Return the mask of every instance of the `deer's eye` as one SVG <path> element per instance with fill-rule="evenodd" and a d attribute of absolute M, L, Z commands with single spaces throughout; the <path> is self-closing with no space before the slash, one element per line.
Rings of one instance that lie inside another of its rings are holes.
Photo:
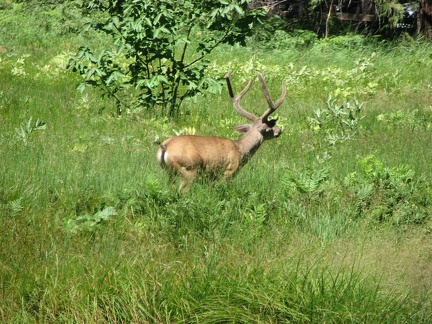
<path fill-rule="evenodd" d="M 271 119 L 273 120 L 269 120 L 267 123 L 268 126 L 270 127 L 274 127 L 276 125 L 277 119 Z"/>

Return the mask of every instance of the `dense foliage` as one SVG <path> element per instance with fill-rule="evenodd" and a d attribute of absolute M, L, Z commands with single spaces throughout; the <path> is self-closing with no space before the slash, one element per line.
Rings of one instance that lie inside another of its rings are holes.
<path fill-rule="evenodd" d="M 283 17 L 291 28 L 299 28 L 312 30 L 325 37 L 332 35 L 343 34 L 350 30 L 354 30 L 359 33 L 376 34 L 389 38 L 393 38 L 401 33 L 420 34 L 430 39 L 432 28 L 432 4 L 431 0 L 335 0 L 287 0 L 281 1 L 270 0 L 266 1 L 253 1 L 254 6 L 265 6 L 270 14 Z"/>

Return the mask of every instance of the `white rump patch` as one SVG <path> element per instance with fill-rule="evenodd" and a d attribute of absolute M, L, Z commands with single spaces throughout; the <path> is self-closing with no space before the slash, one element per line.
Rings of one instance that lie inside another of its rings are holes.
<path fill-rule="evenodd" d="M 168 165 L 168 152 L 163 150 L 164 149 L 159 149 L 157 153 L 157 159 L 160 164 Z"/>

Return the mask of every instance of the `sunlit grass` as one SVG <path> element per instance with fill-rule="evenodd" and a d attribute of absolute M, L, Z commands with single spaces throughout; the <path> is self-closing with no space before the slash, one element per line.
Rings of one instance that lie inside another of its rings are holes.
<path fill-rule="evenodd" d="M 186 103 L 190 113 L 173 122 L 147 112 L 131 111 L 116 117 L 114 105 L 94 92 L 76 93 L 77 77 L 51 63 L 64 51 L 62 38 L 54 38 L 48 54 L 39 47 L 26 48 L 26 39 L 11 53 L 0 54 L 0 113 L 2 126 L 0 134 L 0 319 L 4 322 L 254 322 L 430 322 L 431 264 L 431 153 L 431 49 L 429 44 L 395 44 L 394 49 L 363 46 L 357 51 L 323 43 L 301 50 L 289 48 L 263 51 L 258 57 L 252 48 L 223 48 L 213 56 L 220 78 L 231 66 L 236 90 L 259 70 L 265 74 L 272 95 L 278 95 L 282 79 L 289 79 L 287 100 L 278 111 L 283 132 L 282 137 L 266 143 L 232 181 L 214 184 L 199 180 L 188 194 L 177 194 L 178 183 L 172 183 L 156 163 L 154 139 L 164 139 L 192 126 L 196 133 L 236 138 L 237 134 L 229 126 L 245 122 L 234 110 L 226 92 Z M 353 139 L 332 147 L 316 145 L 322 134 L 307 121 L 316 109 L 325 108 L 329 93 L 340 99 L 353 96 L 365 103 L 363 119 Z M 256 83 L 244 99 L 244 106 L 258 113 L 265 109 L 265 100 Z M 387 173 L 377 174 L 358 163 L 370 155 Z M 399 168 L 405 165 L 416 173 L 407 181 Z M 363 72 L 355 71 L 360 61 L 372 64 Z M 32 54 L 20 64 L 19 59 L 27 54 Z"/>

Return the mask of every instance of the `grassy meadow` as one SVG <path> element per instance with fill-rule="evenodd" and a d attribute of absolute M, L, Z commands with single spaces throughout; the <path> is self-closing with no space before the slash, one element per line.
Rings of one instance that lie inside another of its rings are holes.
<path fill-rule="evenodd" d="M 280 138 L 264 143 L 250 162 L 230 182 L 214 184 L 199 180 L 187 194 L 180 194 L 156 162 L 154 141 L 182 133 L 238 137 L 232 126 L 246 121 L 234 110 L 225 87 L 220 93 L 185 102 L 183 115 L 175 121 L 137 108 L 117 117 L 114 104 L 108 99 L 101 99 L 97 90 L 76 91 L 80 77 L 65 68 L 69 59 L 84 42 L 98 43 L 94 36 L 68 33 L 52 14 L 42 27 L 38 11 L 28 14 L 16 9 L 0 10 L 0 164 L 0 323 L 68 322 L 91 323 L 220 323 L 428 323 L 432 321 L 432 44 L 407 37 L 390 43 L 351 35 L 304 44 L 300 36 L 280 35 L 267 43 L 251 39 L 246 48 L 222 46 L 211 55 L 209 74 L 222 78 L 230 68 L 236 92 L 257 72 L 263 72 L 273 98 L 279 97 L 282 79 L 287 81 L 287 99 L 277 112 L 283 132 Z M 257 81 L 241 103 L 247 109 L 260 115 L 267 107 Z"/>

